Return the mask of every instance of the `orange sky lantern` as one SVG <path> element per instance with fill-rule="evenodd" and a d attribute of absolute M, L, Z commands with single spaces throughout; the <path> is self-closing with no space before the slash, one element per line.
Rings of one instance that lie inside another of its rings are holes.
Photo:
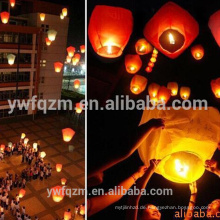
<path fill-rule="evenodd" d="M 153 68 L 154 67 L 154 63 L 150 62 L 148 64 L 149 67 Z"/>
<path fill-rule="evenodd" d="M 72 58 L 74 55 L 75 51 L 75 47 L 71 46 L 70 45 L 67 49 L 68 56 Z"/>
<path fill-rule="evenodd" d="M 199 60 L 203 58 L 204 54 L 204 49 L 202 45 L 196 45 L 191 48 L 191 53 L 193 57 L 197 60 Z"/>
<path fill-rule="evenodd" d="M 180 90 L 180 95 L 183 100 L 185 100 L 189 99 L 191 91 L 192 90 L 188 87 L 181 87 Z"/>
<path fill-rule="evenodd" d="M 136 53 L 140 55 L 144 55 L 149 53 L 152 52 L 153 48 L 151 44 L 144 38 L 140 39 L 136 42 L 135 46 L 136 52 Z"/>
<path fill-rule="evenodd" d="M 220 16 L 220 10 L 216 11 L 215 13 L 210 16 L 209 20 L 208 25 L 211 31 L 213 36 L 219 47 L 220 47 L 220 22 L 219 24 Z"/>
<path fill-rule="evenodd" d="M 64 214 L 64 220 L 69 220 L 73 217 L 71 217 L 71 212 L 69 212 L 65 211 Z"/>
<path fill-rule="evenodd" d="M 167 84 L 167 88 L 171 90 L 171 96 L 176 96 L 178 92 L 178 84 L 175 82 L 170 82 Z"/>
<path fill-rule="evenodd" d="M 43 13 L 40 13 L 40 20 L 43 21 L 45 20 L 45 16 L 47 16 Z"/>
<path fill-rule="evenodd" d="M 57 35 L 57 31 L 53 30 L 49 30 L 48 32 L 47 30 L 48 37 L 50 41 L 55 41 Z"/>
<path fill-rule="evenodd" d="M 15 0 L 10 0 L 10 4 L 12 8 L 13 7 L 15 6 Z"/>
<path fill-rule="evenodd" d="M 77 52 L 74 56 L 76 62 L 78 63 L 80 61 L 81 55 L 78 53 Z"/>
<path fill-rule="evenodd" d="M 67 180 L 64 178 L 62 178 L 61 181 L 61 185 L 66 185 Z"/>
<path fill-rule="evenodd" d="M 5 145 L 1 144 L 0 147 L 0 152 L 4 152 L 5 148 Z"/>
<path fill-rule="evenodd" d="M 75 82 L 72 84 L 74 84 L 74 88 L 77 89 L 80 87 L 80 80 L 77 79 L 73 81 Z"/>
<path fill-rule="evenodd" d="M 216 79 L 211 81 L 211 87 L 212 91 L 216 97 L 216 98 L 220 98 L 220 78 L 218 78 Z"/>
<path fill-rule="evenodd" d="M 199 34 L 199 26 L 197 22 L 186 10 L 182 8 L 178 5 L 172 2 L 168 2 L 160 8 L 154 16 L 149 20 L 145 26 L 144 31 L 144 35 L 147 40 L 156 48 L 162 53 L 170 58 L 174 59 L 180 55 L 184 50 L 190 46 L 190 45 Z"/>
<path fill-rule="evenodd" d="M 63 65 L 61 62 L 55 62 L 54 65 L 55 72 L 59 73 L 60 72 L 61 72 Z"/>
<path fill-rule="evenodd" d="M 67 8 L 63 8 L 62 11 L 63 16 L 66 17 L 68 13 L 68 9 Z"/>
<path fill-rule="evenodd" d="M 80 47 L 80 51 L 81 53 L 85 53 L 85 45 L 81 45 Z"/>
<path fill-rule="evenodd" d="M 19 198 L 23 198 L 25 196 L 26 192 L 24 189 L 20 189 L 19 194 Z"/>
<path fill-rule="evenodd" d="M 40 156 L 43 160 L 46 156 L 46 153 L 44 152 L 40 152 Z"/>
<path fill-rule="evenodd" d="M 103 57 L 110 58 L 114 58 L 118 57 L 122 55 L 123 51 L 129 40 L 133 27 L 133 17 L 131 11 L 123 8 L 101 5 L 97 5 L 93 11 L 89 22 L 88 31 L 89 39 L 92 46 L 95 52 L 99 55 Z"/>
<path fill-rule="evenodd" d="M 139 94 L 145 90 L 147 83 L 148 79 L 147 81 L 147 78 L 144 77 L 139 75 L 135 75 L 132 79 L 130 84 L 130 88 L 131 92 L 137 95 L 138 94 Z"/>
<path fill-rule="evenodd" d="M 147 66 L 145 70 L 145 71 L 149 73 L 152 72 L 152 67 L 148 66 Z"/>
<path fill-rule="evenodd" d="M 5 24 L 7 24 L 9 20 L 10 14 L 7 12 L 5 11 L 0 13 L 2 23 Z"/>
<path fill-rule="evenodd" d="M 126 71 L 129 73 L 134 74 L 139 71 L 142 65 L 142 61 L 139 55 L 135 55 L 127 54 L 125 57 L 125 63 Z"/>
<path fill-rule="evenodd" d="M 47 46 L 50 46 L 52 42 L 48 39 L 50 38 L 46 38 L 45 41 Z"/>
<path fill-rule="evenodd" d="M 165 104 L 169 101 L 171 94 L 171 90 L 165 87 L 166 86 L 161 86 L 158 91 L 158 92 L 157 96 L 158 100 L 164 102 Z"/>
<path fill-rule="evenodd" d="M 150 98 L 154 98 L 157 97 L 158 92 L 160 87 L 161 86 L 155 83 L 151 83 L 148 87 L 148 91 Z"/>
<path fill-rule="evenodd" d="M 83 107 L 81 103 L 76 103 L 76 109 L 75 107 L 76 113 L 80 114 L 83 110 L 82 107 Z"/>
<path fill-rule="evenodd" d="M 56 170 L 57 172 L 61 172 L 62 170 L 62 164 L 56 164 Z"/>
<path fill-rule="evenodd" d="M 69 128 L 64 128 L 66 129 L 62 129 L 63 139 L 66 143 L 67 142 L 71 141 L 71 140 L 75 134 L 75 131 L 73 129 Z"/>
<path fill-rule="evenodd" d="M 54 202 L 58 202 L 62 201 L 65 195 L 65 191 L 63 187 L 59 186 L 56 186 L 52 188 L 51 191 L 52 197 Z"/>
<path fill-rule="evenodd" d="M 72 61 L 71 57 L 67 56 L 66 58 L 66 62 L 69 63 L 71 63 L 71 59 Z"/>

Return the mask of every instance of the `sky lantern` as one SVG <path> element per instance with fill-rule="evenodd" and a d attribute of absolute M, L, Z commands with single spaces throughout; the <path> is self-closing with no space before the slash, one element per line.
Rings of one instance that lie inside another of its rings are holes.
<path fill-rule="evenodd" d="M 151 57 L 150 62 L 155 63 L 156 62 L 156 58 L 155 57 Z"/>
<path fill-rule="evenodd" d="M 131 92 L 137 95 L 138 94 L 139 94 L 145 90 L 147 83 L 148 79 L 147 81 L 147 78 L 144 77 L 139 75 L 135 75 L 132 79 L 130 84 L 130 88 Z"/>
<path fill-rule="evenodd" d="M 125 57 L 125 63 L 126 71 L 129 73 L 134 74 L 139 71 L 142 65 L 142 61 L 139 55 L 135 55 L 127 54 Z"/>
<path fill-rule="evenodd" d="M 204 54 L 204 49 L 202 45 L 196 45 L 191 48 L 191 53 L 193 57 L 197 60 L 199 60 L 203 58 Z"/>
<path fill-rule="evenodd" d="M 49 46 L 50 46 L 52 42 L 50 42 L 52 41 L 48 39 L 50 38 L 45 38 L 46 45 Z"/>
<path fill-rule="evenodd" d="M 80 80 L 77 79 L 73 81 L 75 82 L 72 84 L 74 84 L 74 88 L 77 89 L 80 87 Z"/>
<path fill-rule="evenodd" d="M 71 46 L 70 45 L 67 49 L 68 56 L 72 58 L 74 55 L 75 51 L 75 47 Z"/>
<path fill-rule="evenodd" d="M 81 55 L 78 53 L 77 52 L 74 56 L 76 62 L 78 63 L 80 61 Z"/>
<path fill-rule="evenodd" d="M 10 0 L 10 4 L 12 8 L 13 7 L 15 6 L 15 0 Z"/>
<path fill-rule="evenodd" d="M 13 146 L 12 142 L 9 142 L 8 145 L 9 149 L 10 148 Z"/>
<path fill-rule="evenodd" d="M 38 147 L 38 144 L 37 143 L 33 143 L 33 147 L 34 151 L 37 151 Z"/>
<path fill-rule="evenodd" d="M 18 196 L 19 194 L 19 198 L 23 198 L 25 196 L 26 192 L 24 189 L 20 189 Z"/>
<path fill-rule="evenodd" d="M 199 34 L 199 26 L 196 20 L 185 10 L 176 4 L 172 2 L 168 2 L 160 8 L 157 12 L 147 23 L 144 28 L 144 35 L 147 40 L 157 49 L 162 53 L 170 58 L 174 59 L 180 55 L 184 50 L 190 46 L 190 45 Z"/>
<path fill-rule="evenodd" d="M 176 96 L 178 92 L 178 83 L 174 82 L 170 82 L 167 84 L 167 88 L 171 90 L 171 96 Z"/>
<path fill-rule="evenodd" d="M 171 94 L 171 90 L 165 87 L 166 86 L 161 86 L 158 91 L 157 97 L 159 101 L 161 101 L 165 103 L 166 104 L 170 98 Z"/>
<path fill-rule="evenodd" d="M 24 139 L 26 136 L 26 134 L 24 133 L 21 134 L 21 139 Z"/>
<path fill-rule="evenodd" d="M 62 129 L 63 140 L 66 142 L 70 142 L 74 135 L 75 135 L 75 131 L 73 129 L 69 128 L 64 128 L 66 129 Z"/>
<path fill-rule="evenodd" d="M 220 98 L 220 78 L 218 78 L 216 79 L 211 81 L 211 87 L 212 91 L 216 97 L 216 98 Z"/>
<path fill-rule="evenodd" d="M 5 148 L 5 145 L 1 144 L 0 147 L 0 151 L 3 152 L 4 152 Z"/>
<path fill-rule="evenodd" d="M 56 170 L 57 172 L 61 172 L 62 168 L 62 164 L 56 164 Z"/>
<path fill-rule="evenodd" d="M 71 57 L 67 56 L 66 58 L 66 62 L 69 63 L 71 63 L 71 59 L 72 61 Z"/>
<path fill-rule="evenodd" d="M 65 17 L 61 12 L 60 14 L 60 18 L 62 21 Z"/>
<path fill-rule="evenodd" d="M 29 139 L 27 138 L 24 139 L 24 143 L 26 146 L 29 141 Z"/>
<path fill-rule="evenodd" d="M 63 16 L 66 17 L 68 13 L 68 12 L 67 8 L 63 8 L 62 11 Z"/>
<path fill-rule="evenodd" d="M 151 44 L 144 38 L 140 39 L 136 42 L 135 46 L 136 52 L 136 53 L 140 55 L 144 55 L 149 53 L 152 52 L 153 48 Z"/>
<path fill-rule="evenodd" d="M 76 103 L 76 109 L 75 107 L 76 113 L 80 114 L 83 110 L 82 107 L 83 107 L 81 103 Z"/>
<path fill-rule="evenodd" d="M 2 23 L 5 24 L 7 24 L 9 20 L 10 14 L 7 12 L 5 11 L 0 13 Z"/>
<path fill-rule="evenodd" d="M 67 180 L 64 178 L 62 178 L 61 181 L 61 185 L 66 185 Z"/>
<path fill-rule="evenodd" d="M 85 45 L 81 45 L 80 47 L 80 51 L 81 53 L 85 53 Z"/>
<path fill-rule="evenodd" d="M 65 211 L 64 214 L 64 220 L 70 220 L 72 218 L 71 213 L 72 212 Z"/>
<path fill-rule="evenodd" d="M 40 156 L 43 160 L 46 156 L 46 153 L 44 152 L 40 152 Z"/>
<path fill-rule="evenodd" d="M 7 55 L 8 63 L 9 65 L 13 65 L 15 61 L 16 56 L 13 54 L 9 54 Z"/>
<path fill-rule="evenodd" d="M 84 205 L 80 205 L 79 210 L 79 214 L 83 216 L 85 215 L 85 205 L 83 204 Z"/>
<path fill-rule="evenodd" d="M 48 37 L 50 41 L 55 41 L 57 33 L 57 31 L 53 30 L 49 30 L 48 32 L 47 30 Z"/>
<path fill-rule="evenodd" d="M 59 186 L 56 186 L 52 188 L 51 191 L 52 197 L 54 202 L 58 202 L 62 201 L 65 195 L 65 191 L 63 187 Z"/>
<path fill-rule="evenodd" d="M 55 62 L 54 65 L 55 72 L 59 73 L 60 72 L 61 72 L 63 65 L 63 63 L 59 62 Z"/>
<path fill-rule="evenodd" d="M 151 62 L 149 62 L 148 65 L 149 67 L 153 68 L 155 64 Z"/>
<path fill-rule="evenodd" d="M 46 14 L 42 13 L 40 13 L 40 20 L 42 21 L 46 20 L 45 19 Z"/>
<path fill-rule="evenodd" d="M 72 59 L 72 65 L 75 66 L 78 64 L 78 59 L 74 57 Z"/>
<path fill-rule="evenodd" d="M 148 66 L 147 66 L 145 70 L 145 71 L 149 73 L 152 72 L 152 67 Z"/>
<path fill-rule="evenodd" d="M 131 11 L 120 7 L 116 7 L 101 5 L 97 5 L 93 11 L 89 22 L 88 31 L 89 39 L 92 46 L 95 52 L 99 55 L 103 57 L 110 58 L 114 58 L 118 57 L 122 55 L 123 51 L 129 40 L 133 27 L 133 17 Z"/>
<path fill-rule="evenodd" d="M 151 83 L 148 87 L 148 92 L 150 97 L 152 98 L 157 97 L 158 92 L 160 88 L 160 85 L 159 85 L 155 83 Z"/>
<path fill-rule="evenodd" d="M 219 47 L 220 47 L 220 25 L 219 21 L 220 17 L 220 10 L 217 11 L 213 14 L 210 16 L 209 20 L 208 25 L 211 31 L 213 36 Z"/>
<path fill-rule="evenodd" d="M 185 100 L 189 99 L 191 91 L 192 90 L 188 87 L 181 87 L 180 90 L 180 95 L 183 100 Z"/>

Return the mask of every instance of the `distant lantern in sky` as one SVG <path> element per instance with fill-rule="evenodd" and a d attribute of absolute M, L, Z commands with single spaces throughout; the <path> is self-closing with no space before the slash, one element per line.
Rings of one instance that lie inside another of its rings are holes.
<path fill-rule="evenodd" d="M 62 164 L 56 164 L 56 170 L 57 172 L 61 172 L 62 170 Z"/>
<path fill-rule="evenodd" d="M 15 61 L 16 56 L 13 54 L 9 54 L 7 55 L 8 63 L 9 65 L 13 65 Z"/>
<path fill-rule="evenodd" d="M 136 53 L 140 55 L 144 55 L 149 53 L 152 52 L 153 48 L 151 44 L 144 38 L 140 39 L 136 42 L 135 46 L 136 52 Z"/>
<path fill-rule="evenodd" d="M 61 185 L 66 185 L 67 180 L 64 178 L 62 178 L 61 181 Z"/>
<path fill-rule="evenodd" d="M 67 56 L 66 58 L 66 62 L 69 63 L 71 63 L 71 57 Z"/>
<path fill-rule="evenodd" d="M 167 88 L 171 90 L 171 96 L 176 96 L 178 92 L 178 83 L 174 82 L 170 82 L 167 84 Z"/>
<path fill-rule="evenodd" d="M 130 84 L 130 88 L 131 92 L 137 95 L 138 94 L 139 94 L 145 90 L 146 86 L 148 81 L 147 78 L 144 77 L 139 75 L 135 75 L 132 79 Z"/>
<path fill-rule="evenodd" d="M 216 98 L 220 98 L 220 78 L 218 78 L 216 79 L 211 81 L 211 87 L 212 91 L 216 97 Z"/>
<path fill-rule="evenodd" d="M 13 7 L 15 6 L 15 0 L 10 0 L 10 4 L 12 8 Z"/>
<path fill-rule="evenodd" d="M 66 17 L 68 13 L 68 12 L 67 8 L 63 8 L 62 11 L 63 16 Z"/>
<path fill-rule="evenodd" d="M 5 24 L 7 24 L 9 20 L 10 14 L 7 12 L 5 11 L 0 13 L 2 23 Z"/>
<path fill-rule="evenodd" d="M 123 51 L 129 40 L 133 27 L 133 17 L 131 11 L 124 8 L 116 7 L 101 5 L 97 5 L 93 11 L 89 22 L 88 33 L 90 42 L 95 52 L 99 55 L 103 57 L 110 58 L 114 58 L 118 57 L 122 55 Z"/>
<path fill-rule="evenodd" d="M 64 187 L 58 186 L 56 186 L 52 188 L 51 191 L 52 197 L 54 202 L 58 202 L 62 201 L 65 195 L 65 191 Z"/>
<path fill-rule="evenodd" d="M 75 47 L 71 46 L 70 45 L 67 49 L 68 56 L 72 58 L 74 55 L 75 51 Z"/>
<path fill-rule="evenodd" d="M 45 20 L 45 16 L 47 16 L 43 13 L 40 13 L 40 20 L 43 21 Z"/>
<path fill-rule="evenodd" d="M 83 107 L 81 103 L 76 103 L 76 109 L 75 107 L 76 113 L 80 114 L 83 110 Z"/>
<path fill-rule="evenodd" d="M 52 41 L 48 39 L 50 38 L 46 38 L 45 41 L 47 46 L 50 46 L 52 42 L 50 42 Z"/>
<path fill-rule="evenodd" d="M 77 89 L 80 87 L 80 80 L 77 79 L 73 81 L 75 82 L 72 84 L 74 84 L 74 88 Z"/>
<path fill-rule="evenodd" d="M 72 59 L 72 65 L 75 66 L 78 64 L 78 59 L 74 57 Z"/>
<path fill-rule="evenodd" d="M 147 23 L 144 28 L 144 35 L 147 40 L 156 48 L 162 53 L 170 58 L 174 59 L 180 55 L 184 50 L 190 46 L 190 45 L 199 34 L 199 26 L 196 20 L 185 10 L 178 5 L 172 2 L 168 2 L 160 8 L 157 12 Z"/>
<path fill-rule="evenodd" d="M 76 60 L 76 62 L 79 62 L 81 57 L 82 56 L 78 53 L 77 52 L 74 56 L 74 57 Z"/>
<path fill-rule="evenodd" d="M 25 196 L 26 192 L 24 189 L 20 189 L 18 196 L 19 194 L 19 198 L 23 198 Z"/>
<path fill-rule="evenodd" d="M 159 90 L 160 89 L 160 85 L 159 85 L 155 83 L 151 83 L 148 87 L 148 91 L 150 98 L 156 98 Z"/>
<path fill-rule="evenodd" d="M 211 31 L 213 36 L 219 47 L 220 47 L 220 22 L 219 24 L 220 16 L 220 10 L 217 11 L 213 14 L 210 16 L 209 20 L 208 25 Z"/>
<path fill-rule="evenodd" d="M 27 134 L 23 133 L 21 135 L 21 139 L 24 139 L 26 135 Z"/>
<path fill-rule="evenodd" d="M 196 45 L 191 48 L 191 53 L 193 57 L 197 60 L 199 60 L 203 58 L 204 54 L 204 49 L 202 45 Z"/>
<path fill-rule="evenodd" d="M 29 139 L 27 138 L 24 139 L 24 143 L 26 146 L 29 141 Z"/>
<path fill-rule="evenodd" d="M 134 74 L 139 71 L 142 65 L 142 61 L 139 55 L 135 54 L 137 55 L 127 54 L 125 57 L 125 63 L 126 71 L 129 73 Z"/>
<path fill-rule="evenodd" d="M 185 100 L 189 99 L 191 91 L 192 90 L 188 87 L 181 87 L 180 90 L 180 95 L 183 100 Z"/>
<path fill-rule="evenodd" d="M 71 140 L 75 134 L 75 131 L 73 129 L 69 128 L 64 128 L 66 129 L 62 129 L 63 140 L 66 142 L 72 141 Z"/>
<path fill-rule="evenodd" d="M 80 47 L 80 51 L 81 53 L 85 53 L 85 45 L 81 45 Z"/>
<path fill-rule="evenodd" d="M 63 65 L 63 63 L 59 62 L 55 62 L 54 65 L 55 72 L 59 73 L 60 72 L 61 72 Z"/>
<path fill-rule="evenodd" d="M 145 71 L 149 73 L 152 72 L 152 67 L 148 66 L 145 68 Z"/>
<path fill-rule="evenodd" d="M 60 17 L 60 18 L 62 21 L 65 17 L 61 12 Z"/>
<path fill-rule="evenodd" d="M 50 41 L 54 41 L 56 39 L 57 31 L 53 30 L 49 30 L 48 32 L 47 30 L 48 37 Z"/>
<path fill-rule="evenodd" d="M 171 95 L 171 90 L 165 87 L 166 86 L 161 86 L 158 91 L 157 97 L 158 99 L 158 101 L 163 102 L 166 104 L 169 100 Z"/>

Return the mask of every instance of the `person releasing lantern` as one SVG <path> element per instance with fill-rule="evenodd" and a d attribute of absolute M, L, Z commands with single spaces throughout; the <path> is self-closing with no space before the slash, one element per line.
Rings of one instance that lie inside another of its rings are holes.
<path fill-rule="evenodd" d="M 144 77 L 139 75 L 135 75 L 132 79 L 130 84 L 130 88 L 131 92 L 137 95 L 138 94 L 139 94 L 145 90 L 147 83 L 148 79 L 147 81 L 147 78 Z"/>
<path fill-rule="evenodd" d="M 49 46 L 50 46 L 52 42 L 50 42 L 52 41 L 48 39 L 50 38 L 45 38 L 46 45 Z"/>
<path fill-rule="evenodd" d="M 74 55 L 75 51 L 75 47 L 71 46 L 70 45 L 67 49 L 68 56 L 72 58 Z"/>
<path fill-rule="evenodd" d="M 65 195 L 65 191 L 64 187 L 58 186 L 56 186 L 52 188 L 51 191 L 52 197 L 54 202 L 58 202 L 62 201 Z"/>
<path fill-rule="evenodd" d="M 9 65 L 13 65 L 15 61 L 16 56 L 13 54 L 9 54 L 7 55 L 8 63 Z"/>
<path fill-rule="evenodd" d="M 180 90 L 180 95 L 183 100 L 185 100 L 189 99 L 191 91 L 192 90 L 188 87 L 181 87 Z"/>
<path fill-rule="evenodd" d="M 125 63 L 126 71 L 129 73 L 133 74 L 139 71 L 142 65 L 142 60 L 141 60 L 139 55 L 135 55 L 127 54 L 125 57 Z"/>
<path fill-rule="evenodd" d="M 26 192 L 24 189 L 20 189 L 18 196 L 19 194 L 19 198 L 23 198 L 25 196 Z"/>
<path fill-rule="evenodd" d="M 80 87 L 80 80 L 76 79 L 75 81 L 74 79 L 73 85 L 74 83 L 74 88 L 77 89 Z"/>
<path fill-rule="evenodd" d="M 62 129 L 63 140 L 66 142 L 70 142 L 74 135 L 75 135 L 75 131 L 73 129 L 69 128 L 64 128 L 66 129 Z"/>
<path fill-rule="evenodd" d="M 85 53 L 85 45 L 81 45 L 80 47 L 80 51 L 81 53 Z"/>
<path fill-rule="evenodd" d="M 63 65 L 61 62 L 55 62 L 54 65 L 55 72 L 59 73 L 60 72 L 61 72 Z"/>
<path fill-rule="evenodd" d="M 10 14 L 7 12 L 5 11 L 0 13 L 2 23 L 5 24 L 7 24 L 9 20 Z"/>
<path fill-rule="evenodd" d="M 47 30 L 48 38 L 50 41 L 55 41 L 57 33 L 57 31 L 53 30 L 49 30 L 48 32 Z"/>
<path fill-rule="evenodd" d="M 163 102 L 166 104 L 170 98 L 171 94 L 171 90 L 165 87 L 166 86 L 161 86 L 158 91 L 157 97 L 158 99 L 158 101 Z"/>
<path fill-rule="evenodd" d="M 10 6 L 13 7 L 15 6 L 15 0 L 10 0 Z"/>
<path fill-rule="evenodd" d="M 92 46 L 95 52 L 99 55 L 103 57 L 110 58 L 114 58 L 118 57 L 122 55 L 123 51 L 129 40 L 133 27 L 133 19 L 131 11 L 123 8 L 101 5 L 97 5 L 93 11 L 89 22 L 88 31 L 89 39 Z"/>
<path fill-rule="evenodd" d="M 203 49 L 202 45 L 196 45 L 191 48 L 191 53 L 193 57 L 197 60 L 201 60 L 203 58 L 204 54 L 204 47 Z"/>
<path fill-rule="evenodd" d="M 211 87 L 212 91 L 216 97 L 216 98 L 220 98 L 220 78 L 218 78 L 216 79 L 211 81 Z"/>
<path fill-rule="evenodd" d="M 61 172 L 62 168 L 62 164 L 56 164 L 56 170 L 57 172 Z"/>
<path fill-rule="evenodd" d="M 135 46 L 136 52 L 136 53 L 140 55 L 144 55 L 150 53 L 153 49 L 152 45 L 144 38 L 140 39 L 136 42 Z"/>
<path fill-rule="evenodd" d="M 175 82 L 170 82 L 167 84 L 167 88 L 171 90 L 171 96 L 176 96 L 178 92 L 178 84 Z"/>
<path fill-rule="evenodd" d="M 40 20 L 43 21 L 45 20 L 46 15 L 44 13 L 40 13 Z"/>

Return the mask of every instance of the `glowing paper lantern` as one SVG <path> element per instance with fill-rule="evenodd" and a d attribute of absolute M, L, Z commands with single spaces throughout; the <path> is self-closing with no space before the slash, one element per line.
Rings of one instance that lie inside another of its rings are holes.
<path fill-rule="evenodd" d="M 12 142 L 9 142 L 8 145 L 9 149 L 10 148 L 13 146 Z"/>
<path fill-rule="evenodd" d="M 71 140 L 75 134 L 75 131 L 70 128 L 64 128 L 66 129 L 62 129 L 63 139 L 66 143 L 67 142 L 71 141 Z"/>
<path fill-rule="evenodd" d="M 29 141 L 29 139 L 27 138 L 24 139 L 24 143 L 26 146 Z"/>
<path fill-rule="evenodd" d="M 120 56 L 129 40 L 133 27 L 133 19 L 132 14 L 129 10 L 122 8 L 118 7 L 114 7 L 102 5 L 97 5 L 93 11 L 90 20 L 88 30 L 89 39 L 94 50 L 98 55 L 109 58 L 115 58 Z"/>
<path fill-rule="evenodd" d="M 216 79 L 211 81 L 211 87 L 212 91 L 217 98 L 220 98 L 220 78 L 218 78 Z"/>
<path fill-rule="evenodd" d="M 13 65 L 15 61 L 16 56 L 13 54 L 9 54 L 7 55 L 8 63 L 9 65 Z"/>
<path fill-rule="evenodd" d="M 79 210 L 79 214 L 83 216 L 85 215 L 85 205 L 80 205 Z"/>
<path fill-rule="evenodd" d="M 60 62 L 55 62 L 54 64 L 55 72 L 59 72 L 57 73 L 61 72 L 61 70 L 63 66 L 64 65 Z"/>
<path fill-rule="evenodd" d="M 50 38 L 46 38 L 45 41 L 47 46 L 50 46 L 52 42 L 48 39 Z"/>
<path fill-rule="evenodd" d="M 15 0 L 10 0 L 10 4 L 12 8 L 13 7 L 15 6 Z"/>
<path fill-rule="evenodd" d="M 66 17 L 68 13 L 68 12 L 67 8 L 63 8 L 62 11 L 63 16 Z"/>
<path fill-rule="evenodd" d="M 24 139 L 26 136 L 26 134 L 24 133 L 21 134 L 21 139 Z"/>
<path fill-rule="evenodd" d="M 150 97 L 150 103 L 154 106 L 156 106 L 158 103 L 158 98 L 156 97 Z"/>
<path fill-rule="evenodd" d="M 149 73 L 152 72 L 152 67 L 148 66 L 147 66 L 145 70 L 145 71 Z"/>
<path fill-rule="evenodd" d="M 62 178 L 61 181 L 61 185 L 66 185 L 67 180 L 64 178 Z"/>
<path fill-rule="evenodd" d="M 78 80 L 74 80 L 74 84 L 73 82 L 74 85 L 74 88 L 77 89 L 80 87 L 80 80 L 76 79 Z"/>
<path fill-rule="evenodd" d="M 191 53 L 193 57 L 197 60 L 199 60 L 203 58 L 204 54 L 204 47 L 203 49 L 202 45 L 196 45 L 191 48 Z"/>
<path fill-rule="evenodd" d="M 148 42 L 147 41 L 145 38 L 141 38 L 143 39 L 139 39 L 136 43 L 135 45 L 136 53 L 140 55 L 144 55 L 150 53 L 153 49 L 152 45 Z"/>
<path fill-rule="evenodd" d="M 149 67 L 153 68 L 154 67 L 154 63 L 150 62 L 148 64 Z"/>
<path fill-rule="evenodd" d="M 67 50 L 68 56 L 72 58 L 74 55 L 75 51 L 75 47 L 70 46 L 70 47 L 67 48 Z"/>
<path fill-rule="evenodd" d="M 62 21 L 65 17 L 61 12 L 60 17 L 60 18 Z"/>
<path fill-rule="evenodd" d="M 0 145 L 0 151 L 3 152 L 4 152 L 5 148 L 5 145 L 1 144 L 3 145 Z"/>
<path fill-rule="evenodd" d="M 43 160 L 46 156 L 46 153 L 44 152 L 40 152 L 40 156 Z"/>
<path fill-rule="evenodd" d="M 158 50 L 154 48 L 153 50 L 153 54 L 158 54 Z"/>
<path fill-rule="evenodd" d="M 75 66 L 78 64 L 78 58 L 77 60 L 74 56 L 72 59 L 72 65 Z"/>
<path fill-rule="evenodd" d="M 26 192 L 24 189 L 20 189 L 19 194 L 19 198 L 23 198 L 25 196 Z"/>
<path fill-rule="evenodd" d="M 171 90 L 165 87 L 166 86 L 161 86 L 158 91 L 157 97 L 159 101 L 161 101 L 165 103 L 167 103 L 170 98 L 171 94 Z"/>
<path fill-rule="evenodd" d="M 66 58 L 66 62 L 69 63 L 71 63 L 71 57 L 67 56 Z"/>
<path fill-rule="evenodd" d="M 9 20 L 10 14 L 9 13 L 4 11 L 5 12 L 1 12 L 0 14 L 2 23 L 5 24 L 7 24 Z"/>
<path fill-rule="evenodd" d="M 40 13 L 40 20 L 43 21 L 45 20 L 45 16 L 47 16 L 43 13 Z"/>
<path fill-rule="evenodd" d="M 181 87 L 180 90 L 180 95 L 183 100 L 185 100 L 189 99 L 191 91 L 192 90 L 188 87 Z"/>
<path fill-rule="evenodd" d="M 65 191 L 63 187 L 59 186 L 56 186 L 52 188 L 51 191 L 52 197 L 54 202 L 58 202 L 62 201 L 65 195 Z"/>
<path fill-rule="evenodd" d="M 184 50 L 190 46 L 190 45 L 199 34 L 199 26 L 195 19 L 185 10 L 176 4 L 172 2 L 168 2 L 159 9 L 159 10 L 150 20 L 145 26 L 144 31 L 144 35 L 147 40 L 155 47 L 161 52 L 165 55 L 171 58 L 175 58 L 179 56 Z"/>
<path fill-rule="evenodd" d="M 56 170 L 57 172 L 61 172 L 62 168 L 62 164 L 56 164 Z"/>
<path fill-rule="evenodd" d="M 76 62 L 78 63 L 80 61 L 81 55 L 78 53 L 77 52 L 74 56 Z"/>
<path fill-rule="evenodd" d="M 150 97 L 153 98 L 157 97 L 158 92 L 160 88 L 160 85 L 159 85 L 155 83 L 151 83 L 148 87 L 148 92 Z"/>
<path fill-rule="evenodd" d="M 178 92 L 178 84 L 175 82 L 170 82 L 167 84 L 167 88 L 171 90 L 171 96 L 176 96 Z"/>
<path fill-rule="evenodd" d="M 76 103 L 76 109 L 75 107 L 76 113 L 80 114 L 83 110 L 82 107 L 83 107 L 81 103 Z"/>
<path fill-rule="evenodd" d="M 64 220 L 69 220 L 73 217 L 71 217 L 71 212 L 69 212 L 65 211 L 64 214 Z"/>
<path fill-rule="evenodd" d="M 139 94 L 145 90 L 147 83 L 148 79 L 147 81 L 147 78 L 144 77 L 139 75 L 135 75 L 132 79 L 130 84 L 130 88 L 131 92 L 137 95 L 138 94 Z"/>
<path fill-rule="evenodd" d="M 81 45 L 80 47 L 80 51 L 81 53 L 85 53 L 85 45 Z"/>
<path fill-rule="evenodd" d="M 157 62 L 156 61 L 156 58 L 155 57 L 151 57 L 150 61 L 153 63 Z"/>
<path fill-rule="evenodd" d="M 142 65 L 142 60 L 141 60 L 139 55 L 133 55 L 129 54 L 125 56 L 125 63 L 126 71 L 129 73 L 133 74 L 139 71 Z"/>
<path fill-rule="evenodd" d="M 216 42 L 217 42 L 218 46 L 220 46 L 220 26 L 219 22 L 220 16 L 220 10 L 216 11 L 213 15 L 211 15 L 209 20 L 208 25 L 212 33 L 213 37 L 214 37 Z"/>
<path fill-rule="evenodd" d="M 36 152 L 38 148 L 37 149 L 38 144 L 37 143 L 33 143 L 33 148 Z"/>
<path fill-rule="evenodd" d="M 48 37 L 50 41 L 54 41 L 56 39 L 57 31 L 53 30 L 49 30 L 48 33 L 47 31 Z"/>

